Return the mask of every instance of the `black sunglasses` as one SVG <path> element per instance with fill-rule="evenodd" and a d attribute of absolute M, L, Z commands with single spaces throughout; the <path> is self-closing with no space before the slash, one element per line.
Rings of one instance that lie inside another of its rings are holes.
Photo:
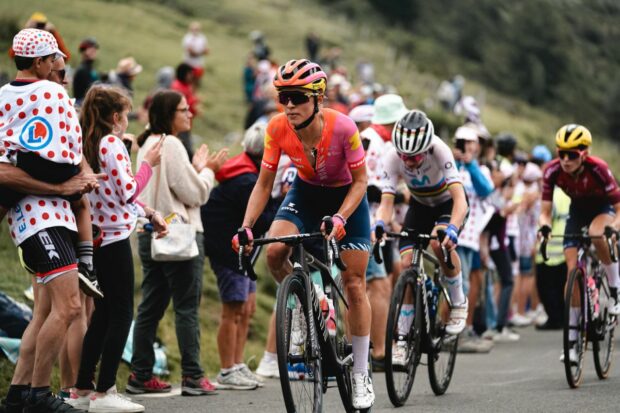
<path fill-rule="evenodd" d="M 580 157 L 582 153 L 581 151 L 567 150 L 558 150 L 558 155 L 560 159 L 565 159 L 567 156 L 569 160 L 575 160 L 579 158 Z"/>
<path fill-rule="evenodd" d="M 59 77 L 61 81 L 65 81 L 66 71 L 65 69 L 60 69 L 62 70 L 52 70 L 52 72 L 57 72 Z"/>
<path fill-rule="evenodd" d="M 298 105 L 306 103 L 310 101 L 310 96 L 302 92 L 279 92 L 278 97 L 279 103 L 285 106 L 290 102 L 294 105 Z"/>

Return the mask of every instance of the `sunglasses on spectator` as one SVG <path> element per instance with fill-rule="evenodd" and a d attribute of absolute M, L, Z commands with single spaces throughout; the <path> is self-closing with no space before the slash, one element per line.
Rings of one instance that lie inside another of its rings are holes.
<path fill-rule="evenodd" d="M 413 155 L 412 156 L 404 154 L 399 154 L 400 159 L 404 161 L 410 161 L 416 163 L 417 163 L 421 162 L 424 158 L 425 154 L 423 153 L 419 154 Z"/>
<path fill-rule="evenodd" d="M 575 160 L 579 158 L 583 153 L 583 151 L 577 150 L 559 150 L 558 148 L 557 152 L 560 159 L 564 160 L 567 156 L 568 160 Z"/>
<path fill-rule="evenodd" d="M 60 69 L 62 70 L 52 70 L 52 72 L 57 72 L 59 77 L 61 81 L 65 81 L 66 71 L 65 69 Z"/>
<path fill-rule="evenodd" d="M 285 106 L 290 102 L 295 106 L 303 104 L 309 102 L 310 96 L 302 92 L 280 92 L 278 95 L 278 99 L 279 103 Z"/>

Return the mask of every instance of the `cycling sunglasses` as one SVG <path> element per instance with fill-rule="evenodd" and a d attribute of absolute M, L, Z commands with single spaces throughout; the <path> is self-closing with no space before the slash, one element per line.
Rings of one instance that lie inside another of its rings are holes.
<path fill-rule="evenodd" d="M 278 95 L 278 99 L 279 103 L 285 106 L 290 102 L 294 105 L 300 105 L 309 102 L 311 96 L 302 92 L 293 91 L 291 92 L 280 92 Z"/>
<path fill-rule="evenodd" d="M 424 158 L 425 154 L 424 153 L 420 153 L 412 156 L 404 154 L 399 154 L 400 159 L 404 161 L 411 161 L 417 163 L 421 162 Z"/>
<path fill-rule="evenodd" d="M 583 151 L 577 150 L 559 150 L 558 148 L 557 153 L 560 159 L 563 160 L 567 157 L 570 160 L 575 160 L 579 158 L 583 153 Z"/>
<path fill-rule="evenodd" d="M 64 81 L 66 76 L 66 70 L 64 69 L 60 69 L 62 70 L 52 70 L 52 72 L 57 72 L 59 77 L 61 81 Z"/>

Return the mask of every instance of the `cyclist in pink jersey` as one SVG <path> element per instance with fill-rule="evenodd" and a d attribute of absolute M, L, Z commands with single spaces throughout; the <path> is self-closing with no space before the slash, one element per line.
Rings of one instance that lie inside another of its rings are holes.
<path fill-rule="evenodd" d="M 542 237 L 549 238 L 551 231 L 552 202 L 555 185 L 560 188 L 572 199 L 564 234 L 580 233 L 582 228 L 587 226 L 591 235 L 599 236 L 610 226 L 615 233 L 620 227 L 620 189 L 611 171 L 603 160 L 589 155 L 589 148 L 592 142 L 591 132 L 583 126 L 574 124 L 568 124 L 559 129 L 556 135 L 556 142 L 558 158 L 551 161 L 545 169 L 543 177 L 543 190 L 539 232 Z M 605 239 L 592 239 L 593 244 L 606 272 L 612 299 L 609 304 L 609 314 L 620 315 L 620 304 L 618 300 L 618 290 L 620 282 L 618 261 L 613 264 Z M 564 252 L 569 273 L 577 264 L 578 243 L 576 239 L 564 238 Z M 576 325 L 580 310 L 576 308 L 569 313 L 571 325 Z M 576 341 L 578 330 L 570 330 L 569 340 Z M 571 360 L 578 358 L 575 350 L 571 349 L 569 353 Z"/>
<path fill-rule="evenodd" d="M 271 237 L 318 230 L 322 216 L 331 215 L 334 228 L 329 237 L 336 237 L 340 242 L 343 260 L 347 267 L 342 273 L 343 284 L 349 303 L 349 322 L 354 358 L 352 388 L 353 397 L 352 404 L 355 409 L 368 409 L 374 402 L 374 392 L 367 368 L 370 334 L 370 305 L 366 294 L 365 275 L 370 249 L 370 228 L 368 204 L 366 198 L 367 178 L 363 147 L 355 123 L 347 116 L 322 107 L 327 77 L 318 64 L 303 59 L 289 61 L 278 69 L 274 81 L 280 103 L 286 108 L 284 114 L 275 116 L 268 124 L 265 140 L 265 148 L 260 174 L 249 200 L 243 224 L 250 240 L 252 239 L 252 227 L 267 203 L 273 185 L 281 150 L 288 155 L 298 170 L 298 175 L 283 202 L 269 231 Z M 267 248 L 267 263 L 277 281 L 281 281 L 293 271 L 289 260 L 290 246 L 275 243 Z M 236 235 L 232 247 L 238 249 L 238 240 Z"/>

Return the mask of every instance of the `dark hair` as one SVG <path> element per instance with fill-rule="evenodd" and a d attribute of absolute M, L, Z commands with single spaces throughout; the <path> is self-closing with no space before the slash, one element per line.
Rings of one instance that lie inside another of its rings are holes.
<path fill-rule="evenodd" d="M 138 136 L 137 141 L 138 145 L 142 146 L 148 137 L 152 134 L 172 134 L 172 125 L 176 114 L 177 108 L 183 97 L 181 93 L 171 90 L 158 91 L 153 97 L 149 109 L 149 122 L 144 132 Z"/>
<path fill-rule="evenodd" d="M 177 66 L 176 71 L 176 77 L 178 81 L 184 82 L 188 74 L 193 72 L 193 70 L 194 70 L 192 66 L 186 63 L 182 63 Z"/>
<path fill-rule="evenodd" d="M 100 172 L 99 156 L 98 158 L 100 141 L 103 137 L 112 133 L 113 127 L 113 117 L 114 113 L 122 113 L 123 111 L 131 108 L 131 100 L 121 88 L 107 85 L 94 85 L 88 91 L 83 102 L 80 115 L 80 121 L 83 133 L 83 150 L 86 160 L 95 172 Z"/>
<path fill-rule="evenodd" d="M 34 62 L 37 57 L 31 57 L 19 56 L 15 55 L 14 58 L 15 63 L 17 70 L 21 71 L 26 70 L 28 70 L 32 68 L 34 64 Z M 55 54 L 56 53 L 41 57 L 44 60 L 51 57 L 55 55 Z"/>

